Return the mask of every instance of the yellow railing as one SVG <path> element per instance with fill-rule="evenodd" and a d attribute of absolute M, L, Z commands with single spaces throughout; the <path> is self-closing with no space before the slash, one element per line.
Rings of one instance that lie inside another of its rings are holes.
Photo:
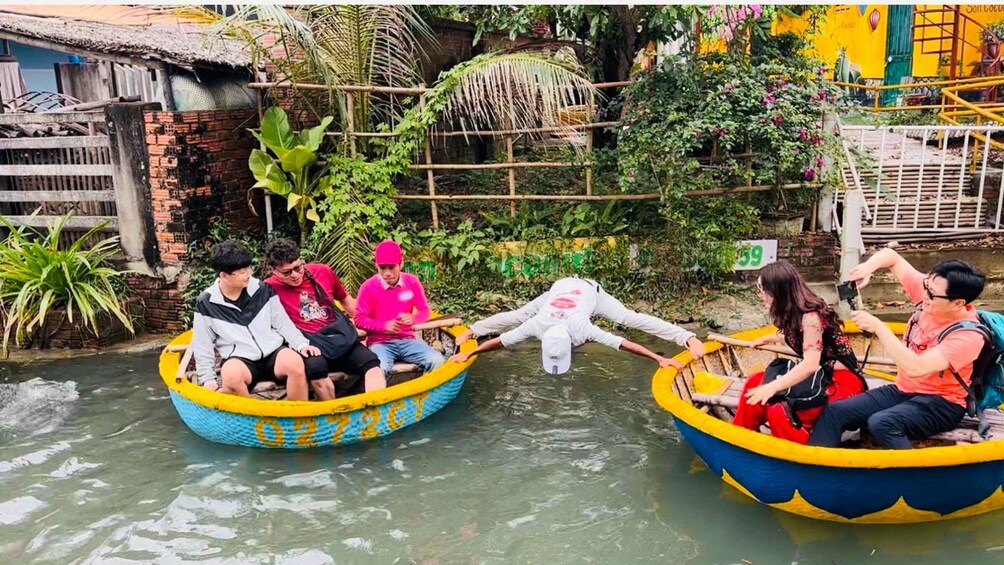
<path fill-rule="evenodd" d="M 925 105 L 885 106 L 881 105 L 881 92 L 892 90 L 918 90 L 933 87 L 945 87 L 952 88 L 986 81 L 987 77 L 971 77 L 962 79 L 912 83 L 896 85 L 865 85 L 834 81 L 833 84 L 837 86 L 875 92 L 874 104 L 870 106 L 861 106 L 861 110 L 877 113 L 895 111 L 915 111 L 935 109 L 942 110 L 945 104 L 933 105 Z"/>

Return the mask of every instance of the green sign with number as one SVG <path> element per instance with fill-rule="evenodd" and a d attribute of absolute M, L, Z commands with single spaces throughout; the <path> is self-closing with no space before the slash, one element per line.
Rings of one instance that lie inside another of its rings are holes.
<path fill-rule="evenodd" d="M 736 243 L 739 249 L 739 255 L 733 270 L 737 271 L 742 270 L 757 270 L 770 263 L 776 262 L 777 258 L 777 240 L 745 240 Z"/>

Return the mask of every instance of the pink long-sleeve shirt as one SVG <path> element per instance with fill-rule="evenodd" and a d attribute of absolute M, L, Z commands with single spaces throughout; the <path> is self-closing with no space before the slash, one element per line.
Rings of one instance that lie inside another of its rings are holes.
<path fill-rule="evenodd" d="M 357 327 L 367 331 L 367 343 L 371 345 L 377 343 L 402 339 L 415 339 L 415 332 L 409 327 L 400 332 L 391 333 L 386 330 L 387 323 L 403 313 L 412 314 L 415 324 L 429 320 L 430 312 L 422 284 L 416 276 L 409 273 L 402 272 L 396 285 L 391 287 L 377 274 L 368 279 L 360 286 L 354 320 Z"/>

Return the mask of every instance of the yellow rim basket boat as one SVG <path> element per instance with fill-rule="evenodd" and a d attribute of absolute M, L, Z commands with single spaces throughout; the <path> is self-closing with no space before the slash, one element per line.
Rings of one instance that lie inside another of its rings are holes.
<path fill-rule="evenodd" d="M 430 416 L 455 398 L 462 386 L 473 359 L 461 364 L 450 361 L 428 373 L 419 375 L 414 365 L 395 365 L 395 373 L 414 373 L 414 378 L 384 389 L 327 401 L 293 401 L 237 396 L 208 390 L 190 382 L 188 369 L 191 358 L 190 340 L 192 332 L 188 331 L 174 338 L 160 353 L 159 372 L 179 416 L 192 431 L 209 441 L 242 446 L 280 448 L 304 448 L 341 445 L 386 435 Z M 441 349 L 448 358 L 457 348 L 455 340 L 465 329 L 457 318 L 447 318 L 416 325 L 425 340 Z M 477 347 L 474 339 L 458 346 L 463 352 Z"/>
<path fill-rule="evenodd" d="M 657 403 L 670 413 L 684 439 L 715 474 L 750 498 L 784 511 L 816 519 L 856 523 L 913 523 L 966 517 L 1004 508 L 1004 417 L 996 410 L 985 411 L 991 422 L 990 435 L 985 439 L 976 432 L 976 421 L 967 417 L 957 429 L 917 443 L 916 450 L 810 447 L 742 428 L 731 423 L 746 376 L 763 370 L 770 361 L 785 353 L 781 348 L 751 349 L 749 341 L 776 330 L 767 326 L 707 342 L 707 356 L 695 362 L 687 351 L 675 357 L 686 366 L 681 370 L 667 368 L 656 371 L 651 387 Z M 872 387 L 889 383 L 896 371 L 876 337 L 871 345 L 866 370 Z M 844 327 L 860 359 L 871 340 L 850 322 Z M 887 324 L 900 336 L 905 329 L 902 323 Z"/>

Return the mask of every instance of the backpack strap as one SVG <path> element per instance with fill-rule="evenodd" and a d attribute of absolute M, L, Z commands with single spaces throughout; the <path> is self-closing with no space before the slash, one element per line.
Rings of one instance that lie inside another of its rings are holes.
<path fill-rule="evenodd" d="M 956 331 L 961 331 L 966 330 L 978 332 L 984 338 L 984 346 L 994 343 L 994 337 L 989 328 L 981 322 L 969 320 L 962 320 L 951 324 L 940 332 L 937 339 L 937 343 L 941 343 L 948 335 Z M 967 406 L 967 411 L 974 416 L 976 399 L 971 386 L 966 384 L 959 373 L 950 366 L 947 369 L 953 376 L 967 394 L 967 405 L 972 401 L 973 405 L 971 409 Z M 944 371 L 942 371 L 942 378 L 944 375 Z"/>
<path fill-rule="evenodd" d="M 315 294 L 318 299 L 323 299 L 327 306 L 331 308 L 333 312 L 333 317 L 336 321 L 340 315 L 344 315 L 324 289 L 316 280 L 304 266 L 304 275 L 312 285 L 315 291 Z"/>

